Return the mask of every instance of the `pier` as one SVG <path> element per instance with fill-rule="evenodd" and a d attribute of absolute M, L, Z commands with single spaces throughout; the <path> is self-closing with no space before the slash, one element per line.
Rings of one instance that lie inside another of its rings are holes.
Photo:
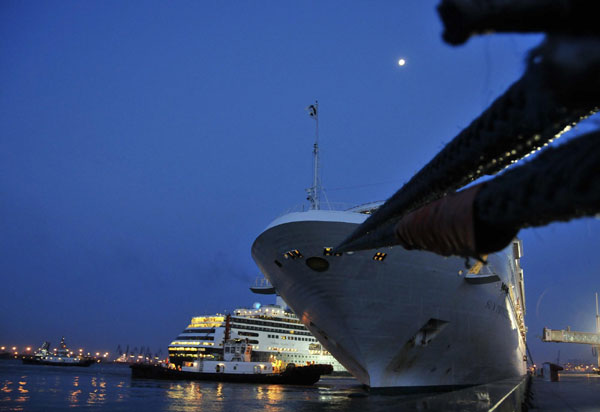
<path fill-rule="evenodd" d="M 528 410 L 551 411 L 585 411 L 598 410 L 600 407 L 600 375 L 596 374 L 585 374 L 559 373 L 559 382 L 554 382 L 546 381 L 538 377 L 533 378 L 532 387 L 532 407 Z"/>
<path fill-rule="evenodd" d="M 583 411 L 598 410 L 600 403 L 600 374 L 572 373 L 560 373 L 558 382 L 545 381 L 542 377 L 527 376 L 522 378 L 508 379 L 449 392 L 412 395 L 405 394 L 399 395 L 382 394 L 377 392 L 366 394 L 356 391 L 353 378 L 346 381 L 333 378 L 323 378 L 319 383 L 332 387 L 334 393 L 345 392 L 352 401 L 349 405 L 349 410 L 360 410 L 362 406 L 373 411 L 402 410 L 484 411 L 490 412 L 509 411 Z"/>
<path fill-rule="evenodd" d="M 433 410 L 442 410 L 497 411 L 583 411 L 598 410 L 600 406 L 600 375 L 594 373 L 590 374 L 576 373 L 560 373 L 558 382 L 552 382 L 541 377 L 527 377 L 521 380 L 517 379 L 510 379 L 430 397 L 425 397 L 415 401 L 415 406 L 426 406 Z"/>

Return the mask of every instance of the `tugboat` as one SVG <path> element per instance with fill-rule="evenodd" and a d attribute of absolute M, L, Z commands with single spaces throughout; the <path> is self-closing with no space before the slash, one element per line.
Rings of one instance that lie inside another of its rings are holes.
<path fill-rule="evenodd" d="M 54 366 L 76 366 L 87 367 L 96 361 L 94 359 L 80 356 L 71 356 L 71 353 L 66 345 L 64 336 L 62 337 L 60 343 L 59 349 L 53 354 L 50 350 L 50 343 L 46 341 L 32 356 L 24 356 L 22 360 L 24 364 L 53 365 Z"/>
<path fill-rule="evenodd" d="M 131 364 L 132 378 L 180 380 L 205 380 L 223 382 L 236 382 L 245 383 L 311 385 L 317 382 L 323 374 L 330 374 L 334 368 L 330 365 L 315 364 L 304 366 L 297 366 L 290 364 L 282 371 L 278 371 L 270 362 L 251 362 L 252 345 L 246 340 L 238 339 L 226 340 L 223 349 L 223 361 L 199 359 L 191 362 L 185 362 L 180 367 L 173 364 L 164 365 L 142 364 Z"/>

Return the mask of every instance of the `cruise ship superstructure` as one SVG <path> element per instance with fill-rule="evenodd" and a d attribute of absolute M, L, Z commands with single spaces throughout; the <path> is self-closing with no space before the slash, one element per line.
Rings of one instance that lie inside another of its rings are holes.
<path fill-rule="evenodd" d="M 347 372 L 335 358 L 327 352 L 283 301 L 278 296 L 276 304 L 261 305 L 257 303 L 250 308 L 238 308 L 230 314 L 216 314 L 193 317 L 190 323 L 169 346 L 169 362 L 179 364 L 200 359 L 221 359 L 224 342 L 230 339 L 247 339 L 252 346 L 252 362 L 270 362 L 280 368 L 292 363 L 297 365 L 316 364 L 328 364 L 333 366 L 335 372 L 340 373 Z"/>
<path fill-rule="evenodd" d="M 311 210 L 286 214 L 273 221 L 257 238 L 252 247 L 252 256 L 265 276 L 324 347 L 362 383 L 374 388 L 393 387 L 452 387 L 474 385 L 526 374 L 526 329 L 524 323 L 525 306 L 523 272 L 520 266 L 522 243 L 515 239 L 508 248 L 487 257 L 487 265 L 471 260 L 467 265 L 464 258 L 444 257 L 425 251 L 409 251 L 399 246 L 335 254 L 334 248 L 347 238 L 379 205 L 371 204 L 343 211 L 321 210 L 317 196 L 320 186 L 318 175 L 318 122 L 314 150 L 315 175 L 312 188 L 307 189 Z"/>

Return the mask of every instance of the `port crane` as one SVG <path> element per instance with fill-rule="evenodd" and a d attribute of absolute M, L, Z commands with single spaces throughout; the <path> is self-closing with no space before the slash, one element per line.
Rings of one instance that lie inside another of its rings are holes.
<path fill-rule="evenodd" d="M 571 331 L 570 326 L 565 330 L 554 330 L 544 327 L 542 339 L 545 342 L 575 343 L 592 345 L 593 354 L 597 357 L 597 363 L 600 371 L 600 316 L 598 304 L 598 293 L 595 294 L 596 300 L 596 332 L 587 332 Z"/>

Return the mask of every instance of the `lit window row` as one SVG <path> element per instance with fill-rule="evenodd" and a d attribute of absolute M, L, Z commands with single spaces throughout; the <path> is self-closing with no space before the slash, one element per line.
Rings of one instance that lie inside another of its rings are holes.
<path fill-rule="evenodd" d="M 209 336 L 197 334 L 191 336 L 183 334 L 178 336 L 176 339 L 179 340 L 192 341 L 196 341 L 200 339 L 205 340 L 214 340 L 214 336 Z"/>
<path fill-rule="evenodd" d="M 306 338 L 294 336 L 281 336 L 281 339 L 286 340 L 304 341 L 315 342 L 316 340 L 317 339 L 310 338 Z"/>
<path fill-rule="evenodd" d="M 287 336 L 271 335 L 267 335 L 268 337 L 269 338 L 287 340 L 305 341 L 310 342 L 316 342 L 316 339 L 312 338 L 295 336 Z"/>
<path fill-rule="evenodd" d="M 285 259 L 295 259 L 302 258 L 303 256 L 300 252 L 299 250 L 295 249 L 287 252 L 283 255 Z"/>
<path fill-rule="evenodd" d="M 222 324 L 225 320 L 224 316 L 201 316 L 192 318 L 191 323 L 187 328 L 195 328 L 199 327 L 212 328 L 222 326 Z"/>
<path fill-rule="evenodd" d="M 282 334 L 289 333 L 287 330 L 278 328 L 270 328 L 253 326 L 241 324 L 232 324 L 232 328 L 234 329 L 255 330 L 261 332 L 271 332 L 280 333 Z M 300 331 L 298 331 L 294 334 L 309 336 L 311 336 L 311 333 L 307 331 L 306 332 Z"/>
<path fill-rule="evenodd" d="M 188 328 L 214 328 L 223 326 L 224 322 L 225 321 L 221 322 L 192 322 L 189 326 L 188 324 Z"/>
<path fill-rule="evenodd" d="M 197 358 L 214 358 L 214 355 L 206 354 L 195 354 L 177 353 L 173 353 L 169 354 L 169 357 L 178 357 Z"/>
<path fill-rule="evenodd" d="M 273 318 L 265 317 L 261 317 L 261 319 L 253 318 L 236 318 L 238 317 L 232 319 L 232 323 L 251 324 L 256 325 L 278 327 L 284 329 L 306 330 L 305 326 L 299 321 L 291 322 L 283 320 Z M 278 321 L 276 322 L 272 322 L 261 320 L 263 319 L 268 319 Z M 290 323 L 298 324 L 298 326 L 290 325 Z"/>
<path fill-rule="evenodd" d="M 198 345 L 209 346 L 213 346 L 215 345 L 214 342 L 193 341 L 173 341 L 172 343 L 171 341 L 171 345 Z"/>
<path fill-rule="evenodd" d="M 268 347 L 267 350 L 271 350 L 281 352 L 297 352 L 298 350 L 299 349 L 291 348 L 286 348 L 272 347 Z"/>

